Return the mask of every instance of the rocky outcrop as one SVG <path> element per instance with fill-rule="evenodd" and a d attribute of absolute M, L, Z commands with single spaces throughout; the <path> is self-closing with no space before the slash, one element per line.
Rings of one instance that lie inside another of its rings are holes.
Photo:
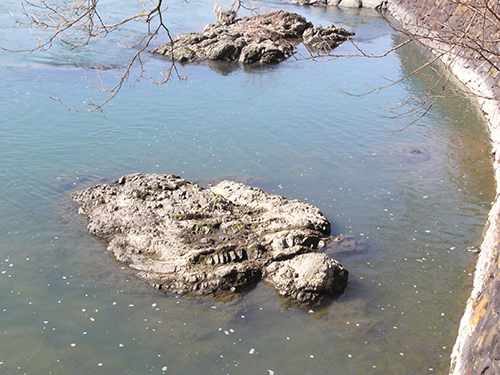
<path fill-rule="evenodd" d="M 498 52 L 500 2 L 485 2 L 481 0 L 453 1 L 423 0 L 419 1 L 399 0 L 390 0 L 388 9 L 416 39 L 431 49 L 470 90 L 477 99 L 488 120 L 495 159 L 494 166 L 497 185 L 497 195 L 491 209 L 475 271 L 473 288 L 460 324 L 458 335 L 451 357 L 450 374 L 456 375 L 471 374 L 500 374 L 500 294 L 497 289 L 500 285 L 500 118 L 500 76 L 499 72 L 500 60 Z"/>
<path fill-rule="evenodd" d="M 350 36 L 354 34 L 344 29 L 335 27 L 334 24 L 326 27 L 312 27 L 305 30 L 302 36 L 303 42 L 311 52 L 322 52 L 326 53 L 332 50 L 345 41 Z"/>
<path fill-rule="evenodd" d="M 265 193 L 259 189 L 226 180 L 207 190 L 175 175 L 150 175 L 134 174 L 121 177 L 116 183 L 99 185 L 72 194 L 73 199 L 80 204 L 80 213 L 88 217 L 88 230 L 94 235 L 107 241 L 109 249 L 118 260 L 139 271 L 139 275 L 152 285 L 163 291 L 181 294 L 213 295 L 220 296 L 240 292 L 262 279 L 275 286 L 279 294 L 306 304 L 320 301 L 324 295 L 338 295 L 346 289 L 348 273 L 340 264 L 327 256 L 316 252 L 330 240 L 330 223 L 315 206 Z"/>
<path fill-rule="evenodd" d="M 208 25 L 201 31 L 178 35 L 165 45 L 153 49 L 152 52 L 163 55 L 174 61 L 189 62 L 204 60 L 229 61 L 247 64 L 260 63 L 275 63 L 280 62 L 293 55 L 295 51 L 295 44 L 300 43 L 305 32 L 311 29 L 315 29 L 315 33 L 303 41 L 310 50 L 316 51 L 329 52 L 354 34 L 342 28 L 337 28 L 333 26 L 326 27 L 322 33 L 320 28 L 313 28 L 313 25 L 300 15 L 283 11 L 277 11 L 272 13 L 237 19 L 235 12 L 219 12 L 217 22 Z"/>

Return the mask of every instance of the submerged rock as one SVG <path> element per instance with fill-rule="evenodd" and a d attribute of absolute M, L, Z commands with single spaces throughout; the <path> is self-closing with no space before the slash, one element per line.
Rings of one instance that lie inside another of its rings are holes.
<path fill-rule="evenodd" d="M 349 38 L 353 33 L 342 28 L 338 28 L 333 25 L 325 27 L 312 27 L 307 29 L 303 34 L 303 43 L 305 44 L 309 51 L 314 52 L 326 53 L 332 50 Z"/>
<path fill-rule="evenodd" d="M 330 223 L 315 206 L 265 193 L 259 189 L 226 180 L 207 190 L 175 175 L 153 175 L 134 174 L 121 177 L 115 184 L 98 185 L 73 194 L 73 199 L 80 204 L 80 213 L 88 217 L 88 231 L 108 242 L 108 248 L 118 260 L 139 271 L 139 275 L 152 285 L 163 291 L 181 294 L 218 295 L 243 291 L 264 277 L 280 294 L 305 303 L 318 302 L 323 295 L 341 294 L 346 287 L 348 274 L 341 265 L 324 254 L 313 253 L 330 240 Z"/>
<path fill-rule="evenodd" d="M 153 49 L 152 52 L 163 55 L 174 61 L 185 62 L 190 62 L 202 60 L 210 60 L 240 62 L 245 64 L 262 63 L 274 63 L 282 61 L 291 56 L 295 52 L 294 45 L 301 41 L 306 30 L 312 29 L 314 25 L 300 15 L 283 11 L 276 12 L 237 19 L 235 12 L 219 12 L 217 22 L 208 25 L 201 31 L 178 35 L 165 45 Z M 309 37 L 304 43 L 311 50 L 325 52 L 330 51 L 354 34 L 342 28 L 337 28 L 332 25 L 326 28 L 314 28 L 314 38 Z M 327 38 L 322 38 L 323 34 Z M 324 29 L 325 33 L 320 32 Z"/>
<path fill-rule="evenodd" d="M 366 238 L 362 237 L 356 237 L 352 235 L 339 235 L 334 237 L 332 241 L 329 243 L 325 253 L 335 256 L 335 254 L 345 254 L 362 253 L 367 251 L 367 242 Z"/>

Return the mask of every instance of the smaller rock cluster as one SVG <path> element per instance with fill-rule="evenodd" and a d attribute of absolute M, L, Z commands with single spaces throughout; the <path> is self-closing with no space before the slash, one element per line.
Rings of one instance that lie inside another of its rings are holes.
<path fill-rule="evenodd" d="M 165 45 L 153 49 L 152 52 L 163 55 L 174 61 L 189 62 L 204 60 L 229 61 L 247 64 L 260 63 L 275 63 L 280 62 L 293 55 L 295 51 L 294 45 L 303 41 L 310 51 L 319 52 L 329 52 L 354 34 L 342 28 L 338 28 L 332 25 L 325 28 L 321 27 L 315 27 L 302 16 L 284 11 L 277 11 L 272 13 L 237 19 L 236 13 L 219 11 L 218 21 L 208 25 L 201 31 L 178 35 Z"/>
<path fill-rule="evenodd" d="M 261 279 L 275 287 L 280 295 L 307 304 L 318 302 L 326 295 L 338 295 L 346 289 L 348 273 L 339 263 L 325 254 L 315 252 L 330 240 L 330 223 L 315 206 L 265 193 L 259 189 L 226 180 L 207 190 L 175 175 L 152 175 L 134 174 L 121 177 L 116 183 L 99 185 L 72 194 L 73 199 L 80 204 L 80 213 L 88 218 L 88 231 L 108 242 L 108 248 L 118 260 L 137 270 L 148 283 L 165 292 L 187 294 L 226 296 L 241 292 Z"/>

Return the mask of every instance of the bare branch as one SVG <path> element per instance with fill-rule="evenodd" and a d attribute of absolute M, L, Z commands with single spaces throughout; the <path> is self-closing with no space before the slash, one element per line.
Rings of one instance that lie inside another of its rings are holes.
<path fill-rule="evenodd" d="M 45 31 L 48 36 L 44 38 L 32 32 L 33 37 L 37 43 L 36 47 L 24 52 L 44 51 L 53 47 L 56 42 L 71 49 L 83 47 L 95 40 L 102 39 L 132 21 L 138 21 L 147 24 L 147 31 L 141 36 L 136 36 L 136 42 L 127 48 L 136 48 L 135 52 L 126 65 L 118 69 L 120 73 L 118 82 L 111 88 L 106 87 L 99 73 L 97 83 L 90 83 L 102 93 L 109 95 L 102 103 L 88 103 L 91 108 L 80 112 L 90 112 L 97 111 L 102 113 L 102 108 L 115 98 L 130 77 L 131 69 L 137 65 L 141 70 L 134 82 L 143 79 L 153 80 L 144 76 L 144 68 L 142 64 L 141 55 L 150 47 L 152 42 L 161 31 L 165 32 L 170 40 L 172 39 L 169 30 L 163 20 L 163 12 L 167 9 L 162 0 L 137 0 L 142 9 L 138 12 L 128 17 L 111 22 L 111 14 L 105 17 L 99 0 L 65 0 L 52 4 L 45 0 L 35 3 L 31 0 L 20 0 L 23 19 L 15 18 L 17 24 Z M 166 74 L 162 74 L 162 82 L 167 82 L 175 75 L 182 79 L 173 63 Z M 60 99 L 52 98 L 72 111 L 80 111 L 63 103 Z M 154 21 L 155 26 L 151 31 L 151 25 Z"/>
<path fill-rule="evenodd" d="M 138 66 L 139 72 L 132 82 L 146 79 L 156 84 L 166 83 L 174 77 L 182 79 L 174 62 L 164 72 L 160 72 L 161 80 L 155 80 L 146 76 L 141 55 L 150 48 L 153 41 L 160 33 L 166 33 L 168 39 L 173 42 L 170 32 L 164 21 L 164 13 L 168 8 L 163 0 L 136 0 L 141 7 L 137 12 L 121 19 L 113 19 L 113 15 L 105 13 L 101 0 L 60 0 L 56 2 L 45 0 L 20 0 L 23 17 L 15 21 L 20 25 L 29 27 L 37 44 L 28 52 L 48 50 L 55 45 L 63 45 L 67 48 L 74 49 L 86 46 L 121 29 L 131 22 L 141 22 L 145 24 L 144 34 L 133 36 L 133 42 L 125 48 L 134 49 L 134 53 L 125 66 L 119 68 L 118 82 L 111 87 L 107 87 L 100 73 L 103 67 L 95 66 L 98 72 L 97 79 L 94 83 L 85 75 L 92 85 L 108 97 L 101 103 L 88 103 L 90 108 L 82 112 L 102 111 L 104 106 L 114 99 L 131 77 L 132 69 Z M 348 39 L 355 51 L 351 53 L 319 52 L 309 52 L 309 55 L 297 52 L 294 56 L 296 60 L 308 60 L 316 62 L 325 62 L 341 58 L 361 57 L 371 59 L 383 58 L 407 46 L 412 42 L 435 45 L 438 53 L 435 57 L 417 67 L 396 80 L 379 87 L 372 88 L 361 94 L 346 93 L 359 98 L 402 83 L 429 69 L 436 79 L 424 94 L 415 93 L 394 107 L 412 106 L 405 114 L 398 117 L 419 115 L 416 121 L 426 115 L 439 98 L 443 96 L 450 79 L 449 71 L 442 74 L 432 67 L 440 58 L 452 62 L 467 59 L 472 64 L 485 63 L 493 69 L 500 72 L 500 39 L 487 36 L 489 27 L 500 31 L 500 6 L 497 0 L 479 0 L 472 2 L 465 0 L 445 0 L 462 7 L 473 15 L 459 29 L 446 24 L 440 25 L 442 30 L 438 33 L 428 29 L 421 32 L 409 32 L 398 28 L 384 16 L 383 12 L 379 10 L 380 14 L 395 31 L 406 37 L 403 41 L 380 53 L 376 54 L 367 52 L 355 38 Z M 234 0 L 229 10 L 236 12 L 242 8 L 251 9 L 241 0 Z M 45 38 L 31 31 L 35 29 L 44 31 Z M 219 6 L 216 0 L 213 7 L 217 14 Z M 52 98 L 57 101 L 64 105 L 60 99 Z M 484 98 L 497 101 L 499 98 Z M 77 110 L 67 105 L 68 109 Z"/>

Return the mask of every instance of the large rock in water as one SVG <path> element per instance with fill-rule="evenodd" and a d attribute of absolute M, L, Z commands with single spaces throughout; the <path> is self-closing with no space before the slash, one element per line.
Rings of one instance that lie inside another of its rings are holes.
<path fill-rule="evenodd" d="M 109 243 L 108 248 L 118 260 L 139 271 L 139 275 L 158 289 L 179 294 L 220 295 L 242 291 L 263 278 L 276 287 L 281 295 L 306 303 L 317 302 L 325 295 L 336 295 L 343 292 L 347 284 L 348 272 L 338 263 L 324 254 L 314 253 L 317 249 L 322 248 L 330 238 L 330 223 L 315 206 L 265 193 L 259 189 L 226 180 L 207 190 L 175 175 L 153 175 L 131 174 L 120 178 L 116 183 L 99 185 L 72 194 L 73 199 L 80 204 L 80 213 L 88 217 L 88 231 Z"/>
<path fill-rule="evenodd" d="M 235 12 L 220 12 L 217 22 L 208 25 L 201 31 L 178 35 L 165 45 L 152 49 L 152 52 L 163 55 L 174 61 L 189 62 L 203 60 L 230 61 L 247 64 L 258 63 L 274 63 L 282 61 L 294 54 L 294 43 L 298 44 L 302 39 L 306 30 L 313 29 L 313 24 L 298 14 L 281 11 L 237 19 Z M 337 28 L 332 25 L 325 28 L 318 27 L 303 40 L 305 45 L 313 52 L 328 52 L 348 39 L 353 33 L 341 28 Z"/>

